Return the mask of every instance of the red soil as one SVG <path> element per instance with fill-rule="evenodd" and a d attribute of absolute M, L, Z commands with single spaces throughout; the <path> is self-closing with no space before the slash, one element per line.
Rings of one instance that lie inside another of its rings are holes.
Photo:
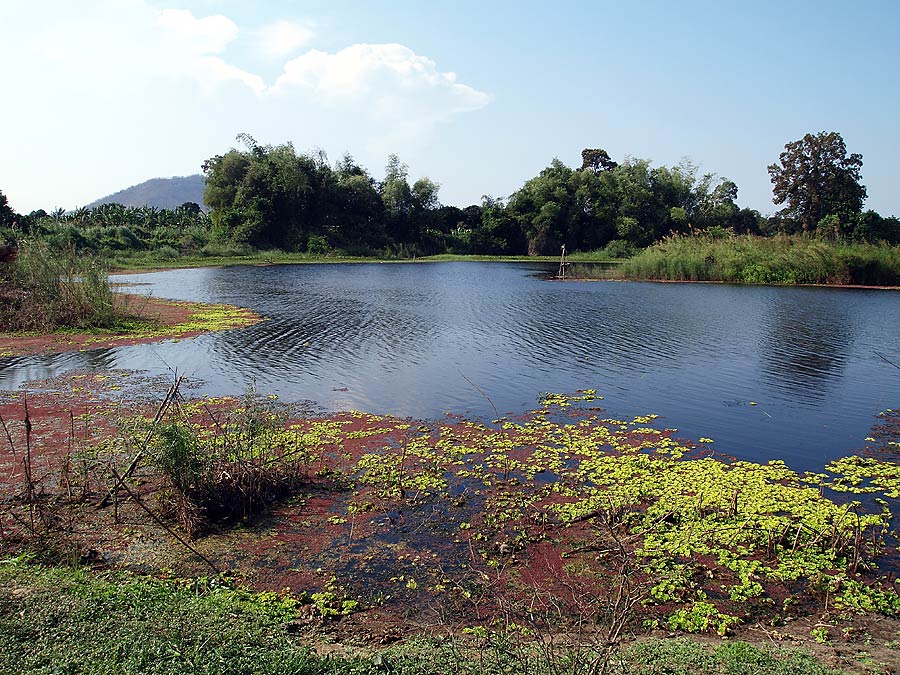
<path fill-rule="evenodd" d="M 175 327 L 188 323 L 202 304 L 149 298 L 144 296 L 122 294 L 122 301 L 128 303 L 130 311 L 138 319 L 155 325 L 157 329 L 134 334 L 122 333 L 104 333 L 72 332 L 41 334 L 18 334 L 0 333 L 0 356 L 21 356 L 40 355 L 153 343 L 166 339 L 176 339 L 196 337 L 206 331 L 196 330 L 180 330 Z M 176 330 L 165 332 L 167 328 Z M 147 336 L 148 332 L 156 333 Z"/>

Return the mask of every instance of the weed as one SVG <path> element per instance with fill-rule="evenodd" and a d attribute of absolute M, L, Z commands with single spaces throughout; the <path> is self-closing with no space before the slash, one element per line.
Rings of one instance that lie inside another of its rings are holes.
<path fill-rule="evenodd" d="M 71 248 L 52 253 L 44 244 L 34 241 L 21 241 L 18 258 L 12 263 L 3 266 L 0 282 L 0 331 L 45 331 L 65 327 L 80 328 L 110 328 L 127 319 L 127 308 L 117 302 L 108 282 L 107 270 L 100 260 L 87 255 L 77 253 Z"/>

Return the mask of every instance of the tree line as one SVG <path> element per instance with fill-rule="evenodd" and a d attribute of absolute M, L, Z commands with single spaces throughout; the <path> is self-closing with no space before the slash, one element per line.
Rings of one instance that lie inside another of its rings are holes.
<path fill-rule="evenodd" d="M 602 251 L 613 257 L 623 256 L 673 234 L 704 232 L 768 235 L 803 233 L 826 239 L 900 244 L 900 220 L 863 209 L 867 189 L 861 184 L 862 156 L 847 153 L 841 134 L 821 132 L 787 144 L 777 162 L 768 167 L 775 201 L 784 207 L 771 217 L 737 206 L 738 188 L 733 181 L 700 171 L 687 160 L 673 167 L 653 167 L 649 160 L 626 157 L 617 163 L 603 148 L 585 148 L 580 167 L 570 167 L 556 159 L 507 198 L 484 196 L 481 203 L 462 208 L 439 203 L 439 184 L 424 176 L 411 182 L 407 165 L 391 154 L 382 178 L 376 178 L 348 154 L 332 165 L 324 153 L 297 153 L 292 144 L 262 145 L 245 133 L 238 136 L 242 149 L 233 148 L 204 162 L 206 214 L 197 204 L 187 203 L 173 210 L 125 207 L 114 203 L 70 212 L 14 214 L 0 192 L 0 226 L 38 235 L 55 245 L 106 251 L 168 249 L 172 254 L 273 248 L 307 253 L 407 257 L 446 253 L 502 255 L 554 255 L 565 244 L 570 251 Z"/>

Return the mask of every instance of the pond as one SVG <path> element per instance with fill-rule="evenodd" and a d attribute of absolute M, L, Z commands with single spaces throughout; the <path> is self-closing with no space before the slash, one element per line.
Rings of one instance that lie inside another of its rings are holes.
<path fill-rule="evenodd" d="M 494 411 L 517 414 L 536 406 L 539 393 L 596 389 L 609 416 L 626 418 L 649 413 L 662 415 L 660 422 L 688 438 L 710 437 L 719 451 L 749 460 L 785 459 L 794 469 L 820 469 L 826 462 L 864 445 L 875 415 L 886 408 L 900 408 L 900 370 L 884 360 L 900 364 L 900 293 L 893 291 L 647 283 L 546 281 L 539 264 L 465 263 L 339 264 L 191 269 L 128 276 L 136 291 L 163 298 L 234 304 L 254 309 L 271 319 L 255 326 L 180 341 L 52 356 L 0 359 L 0 388 L 13 389 L 27 381 L 57 376 L 70 369 L 138 369 L 161 375 L 176 370 L 200 382 L 199 393 L 240 394 L 253 385 L 260 394 L 276 393 L 284 400 L 311 400 L 330 410 L 351 409 L 430 419 L 449 412 L 494 418 Z"/>

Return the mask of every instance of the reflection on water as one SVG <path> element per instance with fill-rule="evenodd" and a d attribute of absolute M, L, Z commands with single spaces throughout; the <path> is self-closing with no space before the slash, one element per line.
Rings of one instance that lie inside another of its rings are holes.
<path fill-rule="evenodd" d="M 187 270 L 141 275 L 131 278 L 157 297 L 232 303 L 252 308 L 271 318 L 262 324 L 185 341 L 0 362 L 0 387 L 8 388 L 74 368 L 134 368 L 162 374 L 174 369 L 204 381 L 201 392 L 238 393 L 255 383 L 258 390 L 291 399 L 311 399 L 336 410 L 349 408 L 431 418 L 447 411 L 492 415 L 490 404 L 465 378 L 482 388 L 501 412 L 518 412 L 533 407 L 540 392 L 595 388 L 605 395 L 609 413 L 626 417 L 655 411 L 688 437 L 712 436 L 721 450 L 745 457 L 780 457 L 800 468 L 813 468 L 861 443 L 875 413 L 900 404 L 900 378 L 875 353 L 900 361 L 897 328 L 900 323 L 900 295 L 893 292 L 631 283 L 545 282 L 534 265 L 474 263 L 285 266 Z"/>
<path fill-rule="evenodd" d="M 71 370 L 104 370 L 116 367 L 117 360 L 113 349 L 104 348 L 93 350 L 41 356 L 15 357 L 0 359 L 0 389 L 13 389 L 24 383 L 55 377 Z"/>
<path fill-rule="evenodd" d="M 849 320 L 846 300 L 833 293 L 794 289 L 793 293 L 784 294 L 773 302 L 771 308 L 763 317 L 764 332 L 760 343 L 763 374 L 768 386 L 784 390 L 786 394 L 812 400 L 820 400 L 827 397 L 830 382 L 839 378 L 845 367 L 848 353 L 853 341 L 853 331 Z"/>

